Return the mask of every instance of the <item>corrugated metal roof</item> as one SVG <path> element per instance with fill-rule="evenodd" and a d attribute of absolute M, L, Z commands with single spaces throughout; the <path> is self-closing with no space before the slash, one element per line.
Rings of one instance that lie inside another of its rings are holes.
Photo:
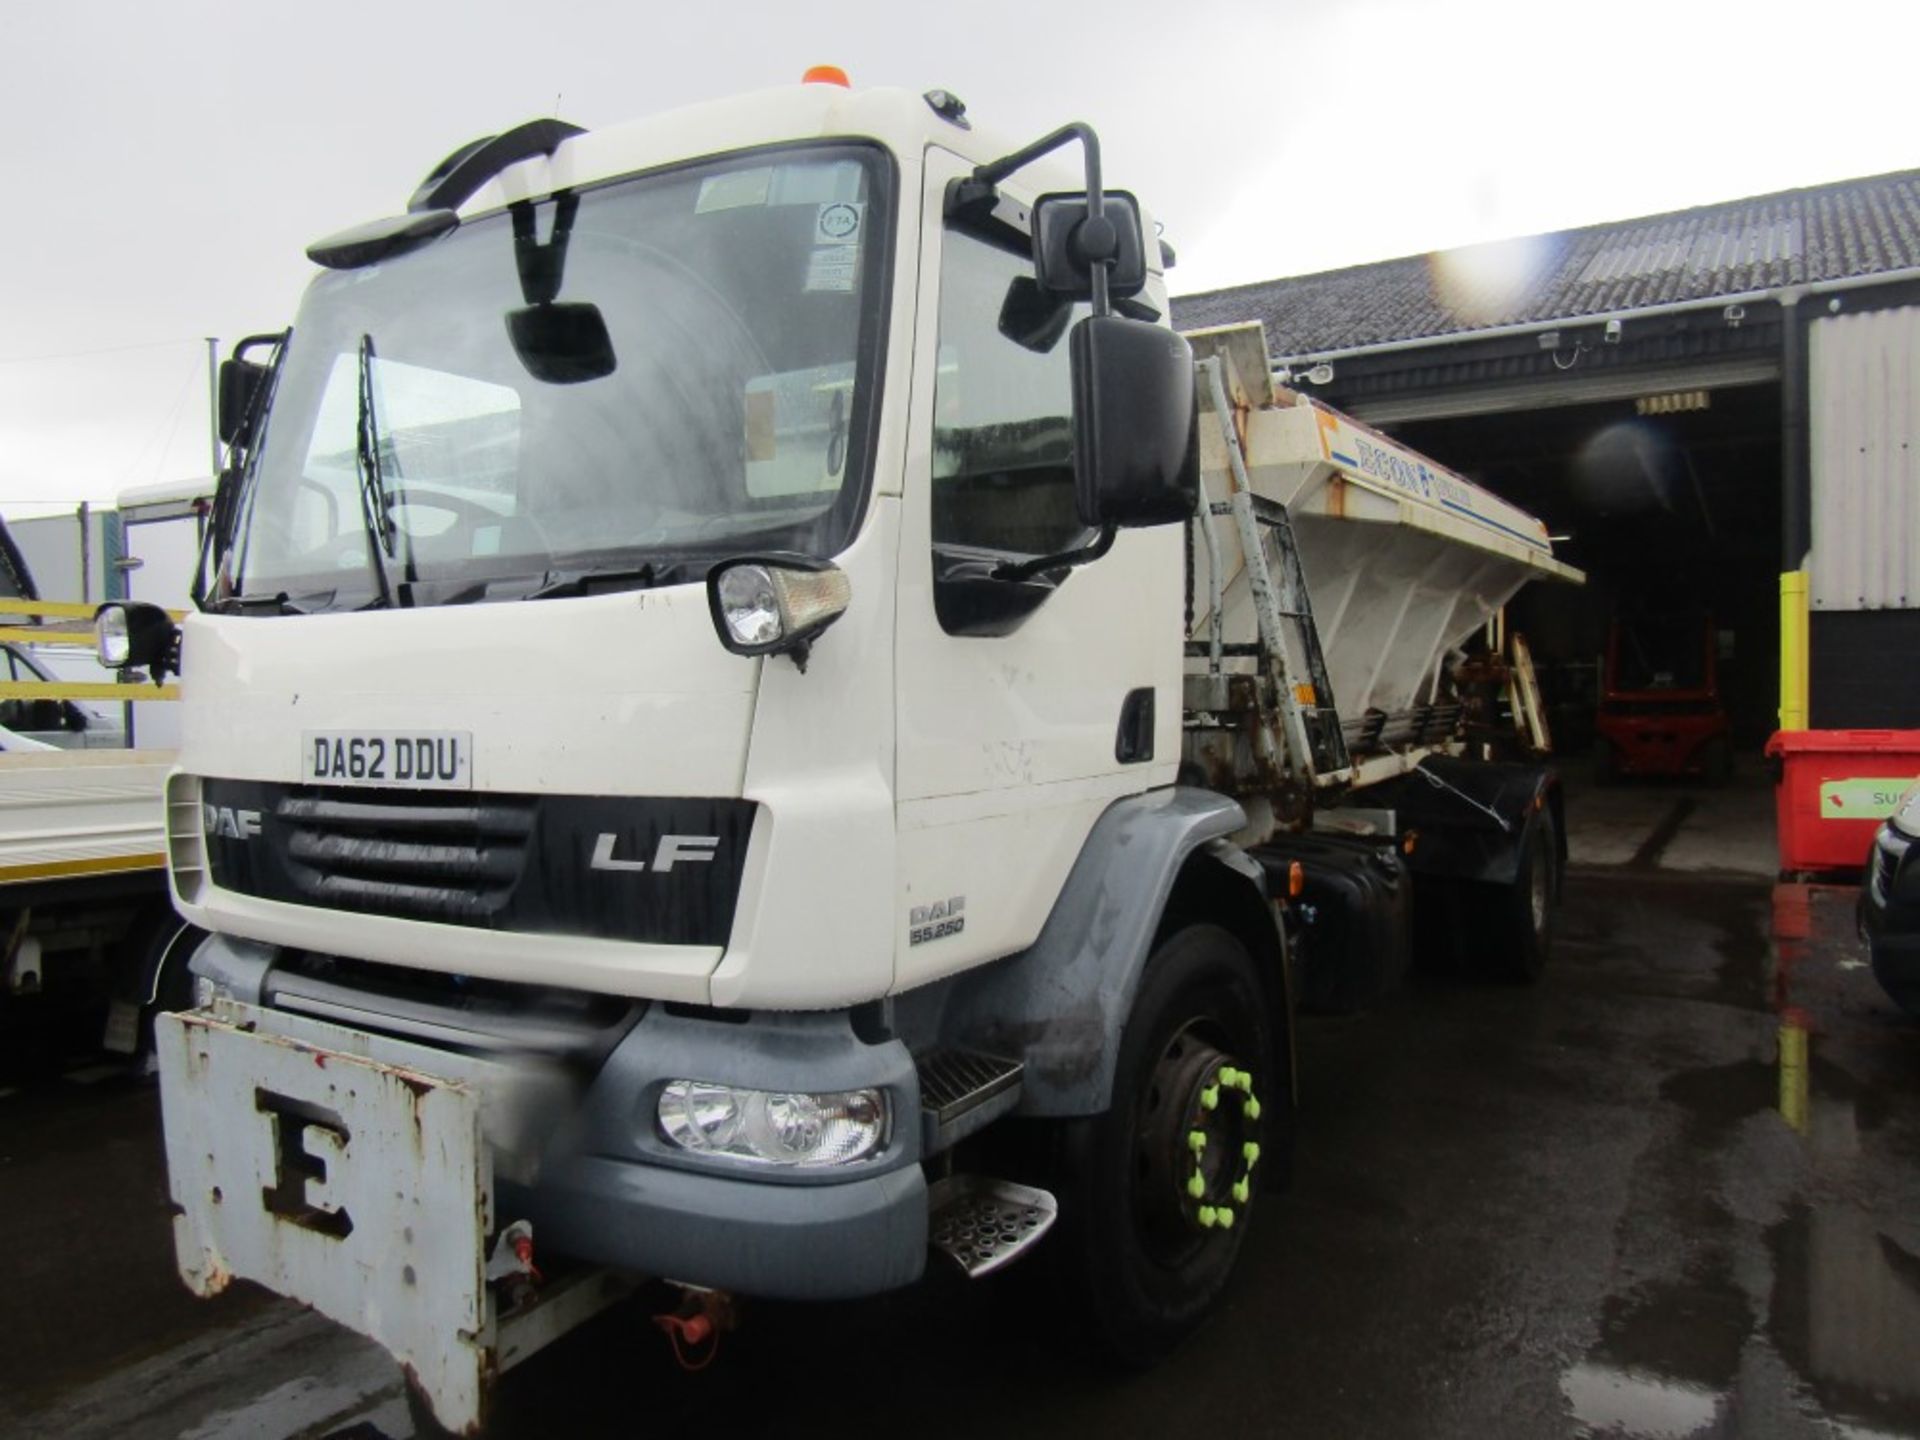
<path fill-rule="evenodd" d="M 1448 337 L 1503 325 L 1546 322 L 1920 266 L 1920 169 L 1814 187 L 1578 229 L 1174 298 L 1173 321 L 1182 330 L 1256 319 L 1263 321 L 1276 356 L 1301 356 L 1398 341 Z"/>

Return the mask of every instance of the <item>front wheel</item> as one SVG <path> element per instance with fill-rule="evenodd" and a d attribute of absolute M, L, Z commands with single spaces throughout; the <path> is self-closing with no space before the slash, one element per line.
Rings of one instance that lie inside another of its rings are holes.
<path fill-rule="evenodd" d="M 1231 932 L 1205 924 L 1186 927 L 1165 940 L 1152 956 L 1122 1039 L 1111 1104 L 1104 1114 L 1068 1123 L 1064 1136 L 1061 1239 L 1075 1289 L 1085 1308 L 1085 1329 L 1111 1357 L 1135 1366 L 1153 1362 L 1199 1326 L 1220 1300 L 1242 1245 L 1261 1178 L 1287 1169 L 1293 1133 L 1289 1075 L 1275 1066 L 1265 997 L 1250 955 Z"/>

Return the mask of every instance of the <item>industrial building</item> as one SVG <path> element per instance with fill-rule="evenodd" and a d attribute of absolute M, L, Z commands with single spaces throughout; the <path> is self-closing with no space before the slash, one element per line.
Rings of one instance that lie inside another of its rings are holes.
<path fill-rule="evenodd" d="M 1514 615 L 1542 662 L 1566 749 L 1581 745 L 1611 617 L 1632 606 L 1694 607 L 1713 616 L 1722 689 L 1739 751 L 1753 755 L 1772 729 L 1913 726 L 1920 711 L 1920 473 L 1920 171 L 1905 171 L 1516 240 L 1189 295 L 1174 301 L 1175 324 L 1184 331 L 1256 318 L 1264 323 L 1277 378 L 1380 428 L 1548 520 L 1562 554 L 1591 574 L 1587 588 L 1531 587 Z"/>

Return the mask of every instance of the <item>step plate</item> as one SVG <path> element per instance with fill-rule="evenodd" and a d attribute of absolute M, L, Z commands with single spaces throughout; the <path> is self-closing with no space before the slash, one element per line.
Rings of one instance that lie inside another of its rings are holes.
<path fill-rule="evenodd" d="M 1048 1192 L 1006 1181 L 959 1174 L 937 1181 L 930 1191 L 929 1243 L 952 1259 L 973 1279 L 1005 1267 L 1042 1238 L 1058 1216 L 1057 1200 Z"/>

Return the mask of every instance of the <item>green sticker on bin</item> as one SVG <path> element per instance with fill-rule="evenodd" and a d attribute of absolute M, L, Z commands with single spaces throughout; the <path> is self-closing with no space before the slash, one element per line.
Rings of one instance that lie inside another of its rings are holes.
<path fill-rule="evenodd" d="M 1895 812 L 1906 790 L 1914 784 L 1914 776 L 1902 777 L 1862 777 L 1823 781 L 1819 789 L 1819 808 L 1822 819 L 1839 820 L 1881 820 Z"/>

